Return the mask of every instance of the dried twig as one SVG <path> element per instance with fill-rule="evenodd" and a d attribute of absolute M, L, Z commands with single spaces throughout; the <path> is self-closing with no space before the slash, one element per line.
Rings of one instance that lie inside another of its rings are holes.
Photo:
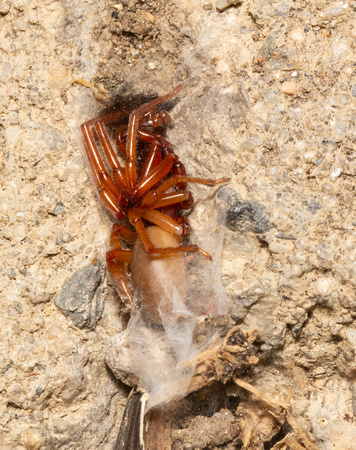
<path fill-rule="evenodd" d="M 281 425 L 287 422 L 295 432 L 293 434 L 289 434 L 281 441 L 272 448 L 276 450 L 284 447 L 278 447 L 279 444 L 285 444 L 294 450 L 318 450 L 318 448 L 312 443 L 307 434 L 306 431 L 301 428 L 291 414 L 289 410 L 290 406 L 289 401 L 277 400 L 270 395 L 263 392 L 252 385 L 236 377 L 234 380 L 237 385 L 251 393 L 262 403 L 267 406 L 268 411 Z"/>

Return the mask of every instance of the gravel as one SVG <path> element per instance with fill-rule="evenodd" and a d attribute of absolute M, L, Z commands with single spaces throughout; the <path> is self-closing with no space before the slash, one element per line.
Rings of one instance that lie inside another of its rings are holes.
<path fill-rule="evenodd" d="M 292 411 L 299 425 L 313 434 L 320 449 L 339 448 L 350 450 L 356 438 L 354 405 L 356 288 L 355 193 L 356 157 L 355 150 L 355 2 L 331 2 L 246 0 L 218 12 L 215 2 L 148 0 L 144 1 L 0 1 L 0 146 L 4 149 L 1 161 L 0 222 L 0 329 L 1 411 L 0 440 L 3 449 L 112 449 L 129 390 L 115 381 L 104 362 L 104 348 L 125 325 L 116 291 L 107 281 L 98 260 L 104 262 L 112 223 L 99 203 L 83 156 L 79 125 L 98 114 L 104 100 L 110 104 L 112 95 L 119 92 L 152 95 L 168 93 L 173 86 L 186 79 L 185 94 L 172 111 L 175 124 L 168 136 L 190 175 L 212 178 L 230 176 L 231 203 L 227 209 L 228 227 L 218 227 L 226 236 L 221 266 L 229 309 L 244 325 L 257 330 L 257 351 L 261 362 L 250 374 L 250 382 L 265 391 L 287 397 L 292 393 Z M 202 228 L 209 228 L 214 192 L 205 187 L 191 186 L 196 205 L 189 220 L 203 249 L 211 245 Z M 187 410 L 174 427 L 195 445 L 206 416 L 195 419 Z M 222 448 L 231 448 L 234 419 L 242 426 L 234 411 L 216 421 L 227 426 L 227 440 L 217 439 Z M 263 447 L 261 428 L 255 428 L 254 440 Z M 59 301 L 66 314 L 54 304 Z"/>

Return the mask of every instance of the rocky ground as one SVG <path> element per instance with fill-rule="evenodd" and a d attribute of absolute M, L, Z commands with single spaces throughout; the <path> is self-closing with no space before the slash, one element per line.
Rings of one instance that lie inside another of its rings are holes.
<path fill-rule="evenodd" d="M 114 95 L 133 94 L 163 95 L 185 80 L 185 94 L 172 112 L 176 124 L 168 136 L 190 174 L 205 177 L 231 176 L 231 181 L 225 189 L 226 214 L 225 243 L 221 264 L 230 317 L 247 329 L 257 329 L 255 348 L 260 363 L 240 376 L 260 390 L 280 399 L 289 397 L 292 415 L 320 450 L 351 449 L 356 438 L 356 363 L 356 297 L 355 204 L 356 2 L 309 0 L 254 1 L 204 0 L 104 0 L 12 0 L 0 2 L 0 140 L 1 144 L 0 311 L 0 440 L 2 449 L 113 449 L 129 389 L 116 381 L 104 362 L 104 350 L 111 338 L 125 327 L 115 289 L 108 280 L 104 263 L 111 221 L 99 205 L 83 153 L 79 125 L 94 116 Z M 306 448 L 277 443 L 287 436 L 289 427 L 277 426 L 272 416 L 233 382 L 225 386 L 220 384 L 184 400 L 173 419 L 172 448 L 177 449 L 251 448 Z M 197 203 L 190 220 L 197 228 L 208 221 L 206 208 L 214 195 L 205 188 L 191 188 Z M 245 421 L 254 425 L 249 438 Z"/>

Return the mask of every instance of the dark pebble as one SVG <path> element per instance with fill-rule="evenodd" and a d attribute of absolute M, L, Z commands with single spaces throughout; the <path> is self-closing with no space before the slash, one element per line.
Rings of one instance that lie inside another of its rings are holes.
<path fill-rule="evenodd" d="M 60 293 L 55 297 L 55 303 L 65 315 L 69 317 L 78 328 L 83 328 L 94 329 L 103 312 L 103 289 L 101 288 L 102 278 L 102 270 L 101 263 L 97 263 L 88 265 L 77 271 L 63 286 Z"/>

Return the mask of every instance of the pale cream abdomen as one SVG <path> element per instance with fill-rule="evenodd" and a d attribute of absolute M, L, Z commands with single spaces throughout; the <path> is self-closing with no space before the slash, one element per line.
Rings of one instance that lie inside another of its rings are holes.
<path fill-rule="evenodd" d="M 165 317 L 174 316 L 179 320 L 179 314 L 184 315 L 186 291 L 186 267 L 184 254 L 178 253 L 167 255 L 151 255 L 147 253 L 139 237 L 134 246 L 132 257 L 131 270 L 131 275 L 135 298 L 138 300 L 138 304 L 144 318 L 149 322 L 157 324 L 161 324 Z M 162 248 L 166 248 L 171 247 L 176 248 L 181 245 L 181 238 L 170 234 L 158 226 L 149 226 L 147 231 L 151 240 L 155 247 Z"/>

